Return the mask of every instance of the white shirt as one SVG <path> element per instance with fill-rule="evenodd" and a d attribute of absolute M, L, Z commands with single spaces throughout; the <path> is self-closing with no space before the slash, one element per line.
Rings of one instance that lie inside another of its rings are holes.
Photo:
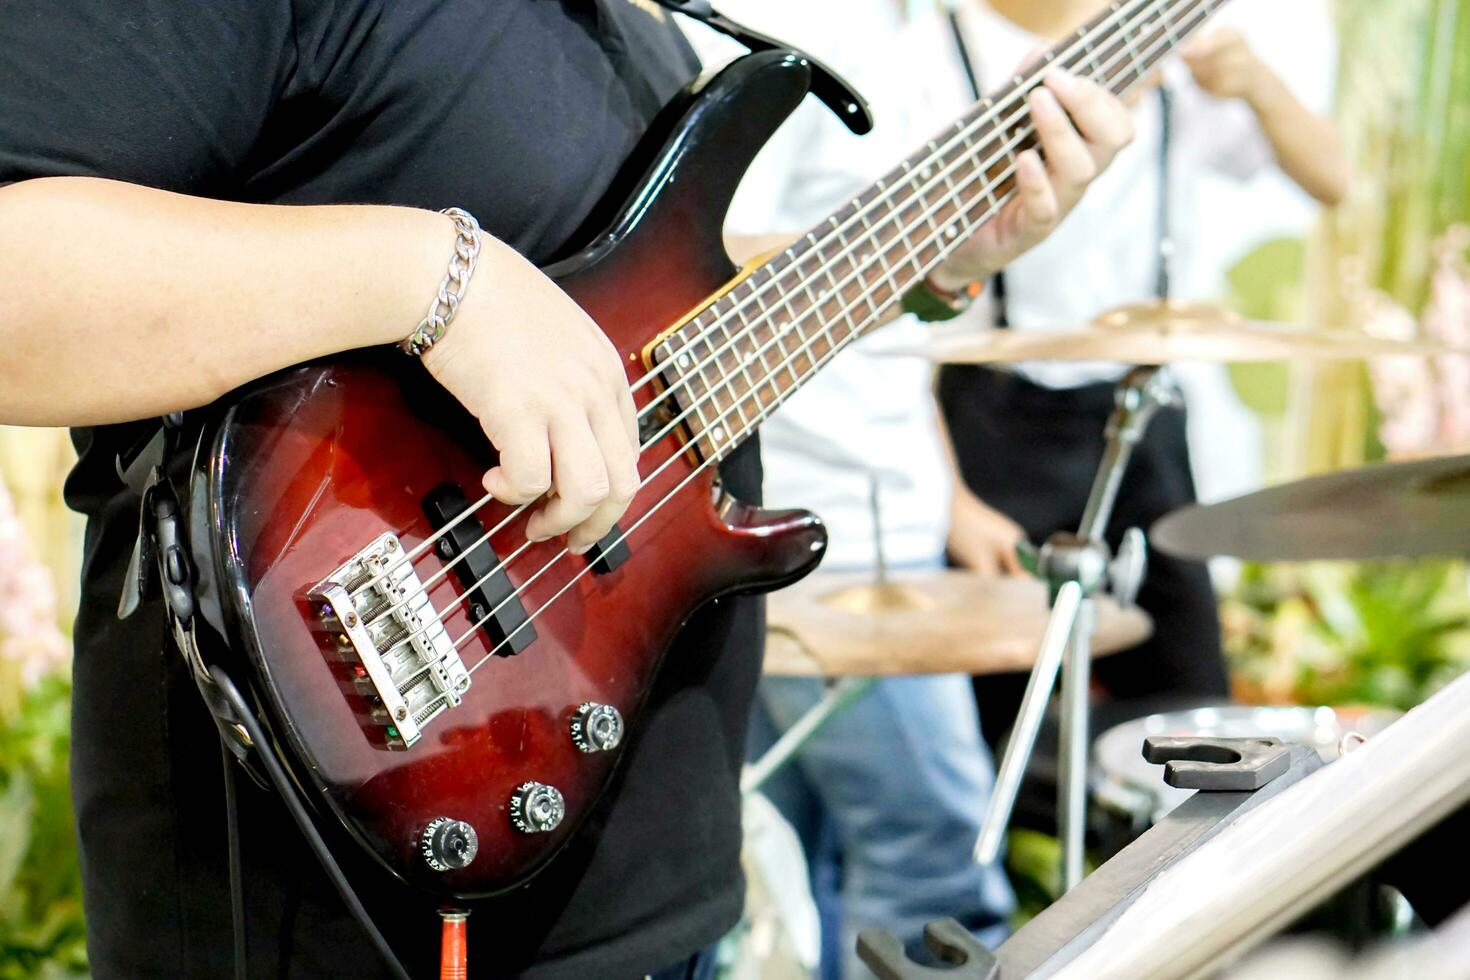
<path fill-rule="evenodd" d="M 855 137 L 822 105 L 810 96 L 779 131 L 740 184 L 728 228 L 738 234 L 800 233 L 824 218 L 967 109 L 973 98 L 943 10 L 931 7 L 905 22 L 893 0 L 725 0 L 720 5 L 728 15 L 813 53 L 846 77 L 871 101 L 877 125 L 866 137 Z M 894 565 L 938 561 L 947 536 L 950 480 L 931 392 L 932 368 L 924 361 L 880 355 L 883 349 L 921 339 L 930 328 L 906 316 L 852 345 L 788 401 L 762 428 L 766 503 L 776 507 L 807 507 L 823 515 L 832 534 L 826 567 L 871 567 L 876 553 L 869 493 L 878 480 L 884 555 Z M 1108 307 L 1154 295 L 1160 117 L 1157 99 L 1145 98 L 1135 112 L 1137 135 L 1050 238 L 1006 268 L 1010 321 L 1019 330 L 1082 323 Z M 1171 140 L 1175 296 L 1216 296 L 1222 267 L 1218 254 L 1200 259 L 1199 195 L 1215 174 L 1236 185 L 1268 165 L 1271 153 L 1246 106 L 1202 94 L 1177 61 L 1165 64 L 1175 97 Z M 1180 372 L 1192 402 L 1191 430 L 1225 445 L 1237 467 L 1259 435 L 1235 400 L 1222 369 L 1199 365 Z M 962 25 L 982 76 L 982 90 L 991 90 L 1046 44 L 973 0 L 962 3 Z M 1251 40 L 1310 106 L 1325 106 L 1331 89 L 1331 60 L 1319 57 L 1326 28 L 1308 17 L 1306 59 L 1270 58 L 1288 39 Z M 1120 367 L 1091 364 L 1026 365 L 1027 374 L 1044 384 L 1065 386 L 1118 377 Z M 719 65 L 744 49 L 696 24 L 686 31 L 707 65 Z M 1237 0 L 1233 24 L 1247 32 L 1268 13 L 1280 25 L 1280 9 L 1259 0 Z M 1304 0 L 1292 7 L 1320 7 L 1318 0 Z"/>
<path fill-rule="evenodd" d="M 931 392 L 932 367 L 922 359 L 881 356 L 882 349 L 921 339 L 929 328 L 907 315 L 853 344 L 789 399 L 761 429 L 767 506 L 809 508 L 823 516 L 831 536 L 824 568 L 872 567 L 876 551 L 870 497 L 874 479 L 878 484 L 884 556 L 894 565 L 936 562 L 942 557 L 948 528 L 950 478 Z M 809 97 L 778 132 L 739 187 L 727 227 L 736 234 L 800 233 L 817 224 L 958 116 L 971 101 L 954 84 L 952 65 L 936 61 L 924 35 L 905 25 L 895 0 L 724 0 L 718 5 L 727 15 L 811 52 L 845 77 L 871 101 L 876 124 L 871 134 L 855 136 L 822 104 Z M 707 65 L 717 65 L 743 50 L 696 24 L 686 31 Z"/>
<path fill-rule="evenodd" d="M 1218 299 L 1224 292 L 1224 272 L 1242 255 L 1273 236 L 1302 234 L 1316 216 L 1317 206 L 1273 165 L 1272 151 L 1251 110 L 1239 101 L 1221 101 L 1200 90 L 1178 58 L 1169 58 L 1162 67 L 1173 98 L 1170 141 L 1171 295 L 1182 299 Z M 1038 329 L 1085 324 L 1105 309 L 1154 297 L 1157 269 L 1161 112 L 1156 94 L 1146 92 L 1133 112 L 1137 136 L 1089 188 L 1079 204 L 1047 239 L 1005 269 L 1008 320 L 1013 329 Z M 1323 114 L 1329 110 L 1335 77 L 1335 48 L 1330 15 L 1323 0 L 1295 0 L 1287 5 L 1260 0 L 1236 0 L 1213 16 L 1202 32 L 1233 26 L 1308 108 Z M 1223 365 L 1195 363 L 1173 366 L 1190 407 L 1189 438 L 1199 496 L 1208 501 L 1258 486 L 1263 443 L 1258 419 L 1239 401 Z M 1047 44 L 975 0 L 961 0 L 961 24 L 986 90 L 998 86 Z M 1036 383 L 1061 388 L 1117 379 L 1126 368 L 1110 364 L 1050 362 L 1021 365 L 1017 369 Z M 974 325 L 989 326 L 989 311 L 977 304 Z"/>
<path fill-rule="evenodd" d="M 1108 308 L 1149 299 L 1155 295 L 1159 239 L 1161 108 L 1155 93 L 1147 92 L 1133 109 L 1136 137 L 1095 180 L 1075 208 L 1045 240 L 1005 268 L 1006 306 L 1011 329 L 1030 330 L 1081 325 Z M 1170 58 L 1162 65 L 1173 99 L 1171 122 L 1170 236 L 1174 243 L 1173 294 L 1181 298 L 1200 294 L 1191 257 L 1196 233 L 1198 175 L 1210 169 L 1243 180 L 1271 162 L 1271 150 L 1248 107 L 1237 101 L 1221 101 L 1201 92 L 1179 60 Z M 962 7 L 961 24 L 976 61 L 984 90 L 996 89 L 1047 43 L 975 1 Z M 1018 369 L 1034 381 L 1054 388 L 1118 378 L 1127 368 L 1116 364 L 1049 362 L 1020 365 Z"/>

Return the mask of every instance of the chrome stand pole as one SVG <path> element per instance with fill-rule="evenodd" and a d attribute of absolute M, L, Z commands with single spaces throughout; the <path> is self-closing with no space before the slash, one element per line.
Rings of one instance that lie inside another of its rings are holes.
<path fill-rule="evenodd" d="M 1131 603 L 1142 575 L 1142 535 L 1131 532 L 1126 539 L 1127 551 L 1114 560 L 1104 540 L 1122 479 L 1133 451 L 1158 407 L 1177 403 L 1178 393 L 1164 368 L 1147 366 L 1133 369 L 1120 381 L 1106 431 L 1107 443 L 1077 533 L 1058 532 L 1039 551 L 1038 570 L 1052 593 L 1052 616 L 997 776 L 996 788 L 986 812 L 974 854 L 978 863 L 991 863 L 997 858 L 1018 790 L 1038 734 L 1045 705 L 1055 684 L 1059 655 L 1050 646 L 1059 641 L 1066 653 L 1062 697 L 1060 769 L 1058 787 L 1058 825 L 1062 848 L 1062 884 L 1067 891 L 1082 879 L 1086 818 L 1090 663 L 1094 614 L 1090 597 L 1107 583 L 1120 603 Z"/>
<path fill-rule="evenodd" d="M 1077 612 L 1069 646 L 1062 667 L 1059 772 L 1058 777 L 1058 834 L 1062 844 L 1062 886 L 1064 891 L 1075 887 L 1083 879 L 1086 820 L 1090 671 L 1092 620 L 1095 614 L 1093 598 L 1083 598 Z"/>
<path fill-rule="evenodd" d="M 828 687 L 821 700 L 804 714 L 757 760 L 746 767 L 742 775 L 740 787 L 743 796 L 756 791 L 838 713 L 869 690 L 876 679 L 871 677 L 847 677 L 837 681 Z"/>

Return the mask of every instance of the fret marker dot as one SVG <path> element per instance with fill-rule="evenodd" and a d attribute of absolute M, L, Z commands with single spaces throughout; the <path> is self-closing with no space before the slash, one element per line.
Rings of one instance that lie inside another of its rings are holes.
<path fill-rule="evenodd" d="M 721 440 L 725 438 L 723 426 L 717 425 L 711 428 L 711 437 L 716 440 Z"/>
<path fill-rule="evenodd" d="M 687 368 L 690 363 L 690 359 L 687 353 L 681 353 L 676 359 L 677 366 L 681 368 Z"/>
<path fill-rule="evenodd" d="M 956 237 L 958 233 L 958 228 L 954 225 L 948 225 L 944 230 L 945 237 L 952 239 Z"/>

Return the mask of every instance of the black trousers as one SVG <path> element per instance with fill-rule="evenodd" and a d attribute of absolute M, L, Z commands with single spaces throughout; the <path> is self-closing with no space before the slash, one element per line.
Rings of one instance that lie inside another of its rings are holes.
<path fill-rule="evenodd" d="M 1064 390 L 1048 389 L 1016 375 L 973 366 L 945 366 L 939 373 L 937 393 L 964 482 L 984 501 L 1019 522 L 1032 542 L 1042 543 L 1055 531 L 1076 529 L 1104 449 L 1106 421 L 1113 408 L 1113 385 L 1102 383 Z M 1215 596 L 1204 565 L 1153 552 L 1137 604 L 1154 618 L 1153 637 L 1132 650 L 1098 659 L 1093 675 L 1113 699 L 1134 701 L 1176 696 L 1198 699 L 1226 698 L 1228 692 Z M 1147 529 L 1161 516 L 1195 500 L 1182 409 L 1166 409 L 1156 413 L 1125 474 L 1106 538 L 1115 549 L 1128 527 Z M 1016 717 L 1025 683 L 1024 673 L 977 677 L 975 686 L 986 738 L 994 746 Z"/>

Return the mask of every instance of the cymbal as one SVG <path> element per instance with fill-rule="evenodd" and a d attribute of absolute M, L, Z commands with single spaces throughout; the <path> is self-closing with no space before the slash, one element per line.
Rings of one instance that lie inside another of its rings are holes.
<path fill-rule="evenodd" d="M 1156 366 L 1180 361 L 1237 362 L 1350 359 L 1389 356 L 1446 354 L 1455 349 L 1429 342 L 1389 340 L 1347 330 L 1311 328 L 1249 319 L 1214 305 L 1172 301 L 1153 301 L 1119 307 L 1104 313 L 1085 325 L 1036 330 L 1018 329 L 974 330 L 938 329 L 923 343 L 891 348 L 889 353 L 921 356 L 940 363 L 1009 363 L 1033 361 L 1094 361 Z"/>
<path fill-rule="evenodd" d="M 1028 670 L 1036 658 L 1049 614 L 1046 585 L 1032 578 L 995 578 L 953 569 L 893 572 L 886 583 L 875 585 L 868 573 L 817 573 L 769 597 L 765 673 L 787 676 L 877 676 L 955 672 L 977 674 Z M 1110 597 L 1098 596 L 1093 652 L 1097 656 L 1124 650 L 1146 639 L 1153 630 L 1149 617 L 1137 608 L 1122 609 Z"/>
<path fill-rule="evenodd" d="M 1410 557 L 1470 557 L 1470 454 L 1365 467 L 1293 482 L 1212 505 L 1194 505 L 1168 515 L 1155 524 L 1150 538 L 1154 546 L 1177 555 L 1200 558 L 1221 555 L 1264 561 L 1335 559 L 1365 560 Z"/>

